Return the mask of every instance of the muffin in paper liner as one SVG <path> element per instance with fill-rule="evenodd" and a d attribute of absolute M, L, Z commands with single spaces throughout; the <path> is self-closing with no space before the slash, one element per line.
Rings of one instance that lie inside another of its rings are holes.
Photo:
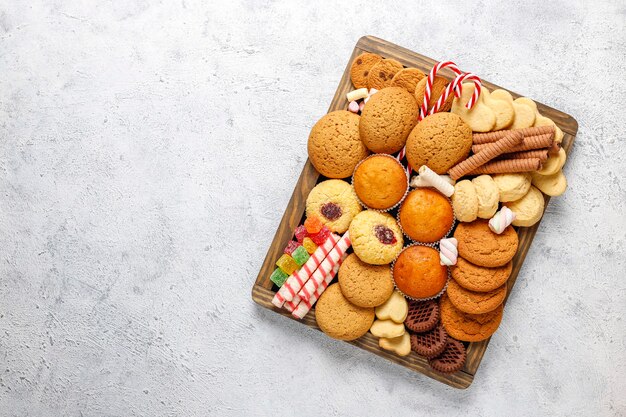
<path fill-rule="evenodd" d="M 449 229 L 443 237 L 434 242 L 425 242 L 417 241 L 411 238 L 405 231 L 400 220 L 400 208 L 396 215 L 396 220 L 400 229 L 407 240 L 413 243 L 422 244 L 428 246 L 438 244 L 441 239 L 450 237 L 452 233 L 458 222 L 456 216 L 452 202 L 450 198 L 446 197 L 442 194 L 434 187 L 422 187 L 432 189 L 436 191 L 440 194 L 447 199 L 452 209 L 453 219 L 452 223 Z M 406 199 L 407 192 L 404 199 Z"/>
<path fill-rule="evenodd" d="M 408 248 L 415 246 L 421 246 L 430 247 L 439 251 L 437 244 L 433 243 L 426 243 L 414 242 L 405 246 L 390 265 L 391 267 L 391 274 L 393 281 L 395 289 L 407 299 L 415 301 L 421 301 L 434 300 L 442 296 L 447 289 L 448 284 L 451 278 L 451 273 L 450 268 L 446 266 L 446 270 L 447 274 L 446 281 L 442 289 L 435 295 L 430 297 L 420 298 L 416 298 L 408 295 L 398 288 L 396 284 L 395 278 L 394 274 L 395 264 L 400 255 Z"/>
<path fill-rule="evenodd" d="M 410 178 L 408 174 L 405 166 L 392 155 L 388 154 L 380 153 L 372 154 L 367 157 L 363 159 L 356 165 L 350 182 L 354 190 L 354 175 L 358 169 L 361 164 L 365 161 L 373 157 L 380 156 L 388 157 L 392 159 L 400 165 L 403 169 L 406 179 L 406 189 L 404 194 L 400 200 L 392 206 L 386 209 L 379 209 L 373 208 L 364 203 L 360 198 L 356 192 L 355 188 L 355 193 L 359 202 L 365 209 L 380 212 L 382 213 L 389 212 L 400 206 L 400 205 L 405 199 L 411 189 L 409 185 Z"/>

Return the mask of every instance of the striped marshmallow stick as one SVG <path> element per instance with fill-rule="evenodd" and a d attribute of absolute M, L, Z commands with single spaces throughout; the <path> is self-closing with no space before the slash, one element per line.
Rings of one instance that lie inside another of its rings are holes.
<path fill-rule="evenodd" d="M 503 206 L 501 210 L 498 212 L 490 219 L 488 224 L 490 229 L 496 234 L 500 234 L 514 221 L 516 217 L 515 213 L 506 206 Z"/>
<path fill-rule="evenodd" d="M 347 256 L 348 255 L 344 253 L 340 260 L 326 276 L 324 280 L 320 286 L 311 296 L 308 301 L 301 299 L 297 306 L 293 309 L 292 314 L 295 318 L 301 319 L 308 313 L 324 291 L 330 284 L 336 275 L 340 267 L 340 266 Z"/>
<path fill-rule="evenodd" d="M 341 238 L 319 267 L 298 293 L 297 295 L 302 299 L 308 301 L 312 295 L 321 285 L 325 277 L 340 260 L 350 246 L 351 242 L 349 236 L 349 232 L 346 232 Z"/>
<path fill-rule="evenodd" d="M 458 247 L 458 242 L 456 238 L 446 238 L 440 240 L 440 265 L 451 266 L 457 264 L 458 252 L 457 245 Z"/>
<path fill-rule="evenodd" d="M 301 269 L 295 272 L 288 278 L 280 289 L 275 295 L 272 302 L 276 307 L 281 308 L 286 301 L 291 301 L 306 282 L 330 252 L 339 240 L 339 236 L 331 233 L 324 243 L 318 247 Z"/>
<path fill-rule="evenodd" d="M 448 85 L 434 106 L 430 109 L 429 116 L 437 112 L 438 112 L 452 93 L 453 90 L 457 98 L 459 99 L 463 81 L 470 80 L 474 83 L 475 88 L 471 98 L 466 105 L 466 109 L 471 109 L 478 100 L 481 90 L 482 84 L 480 78 L 474 74 L 470 73 L 465 73 L 457 76 L 453 82 Z"/>

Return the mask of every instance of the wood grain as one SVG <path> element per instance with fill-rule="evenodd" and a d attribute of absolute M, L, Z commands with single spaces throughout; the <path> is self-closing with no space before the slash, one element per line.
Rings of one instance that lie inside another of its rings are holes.
<path fill-rule="evenodd" d="M 261 268 L 252 290 L 252 298 L 258 304 L 286 317 L 296 320 L 285 310 L 275 308 L 271 302 L 274 295 L 269 277 L 275 268 L 274 264 L 281 254 L 283 249 L 292 238 L 295 229 L 302 221 L 304 215 L 306 198 L 321 176 L 307 160 Z M 426 360 L 413 352 L 403 358 L 379 348 L 377 339 L 369 334 L 350 343 L 403 366 L 456 388 L 466 388 L 472 383 L 490 340 L 468 344 L 467 360 L 463 370 L 449 375 L 438 374 L 431 369 Z M 350 64 L 355 57 L 363 52 L 375 52 L 386 58 L 394 58 L 406 66 L 417 68 L 427 73 L 437 61 L 375 37 L 365 36 L 358 41 L 348 61 L 343 75 L 329 108 L 328 112 L 347 108 L 346 94 L 353 89 L 349 75 Z M 564 131 L 563 148 L 569 153 L 578 129 L 577 121 L 569 115 L 537 102 L 540 113 L 554 121 Z M 508 289 L 507 299 L 514 285 L 540 223 L 528 228 L 518 228 L 519 246 L 518 251 L 513 259 L 513 267 L 511 275 L 507 283 Z M 308 326 L 319 330 L 316 324 L 313 311 L 299 322 Z M 483 80 L 483 84 L 491 90 L 501 87 Z M 519 312 L 509 312 L 505 309 L 505 320 L 507 314 L 519 314 Z M 545 196 L 546 208 L 550 198 Z M 515 98 L 521 95 L 510 91 Z"/>

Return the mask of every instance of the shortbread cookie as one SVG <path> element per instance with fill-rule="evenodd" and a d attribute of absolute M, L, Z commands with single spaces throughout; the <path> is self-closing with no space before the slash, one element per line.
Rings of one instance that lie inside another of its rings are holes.
<path fill-rule="evenodd" d="M 531 173 L 532 179 L 532 184 L 540 190 L 545 194 L 553 197 L 556 196 L 562 195 L 565 191 L 567 187 L 567 180 L 561 169 L 554 174 L 546 176 L 535 173 Z"/>
<path fill-rule="evenodd" d="M 350 176 L 359 162 L 369 154 L 367 149 L 361 140 L 359 132 L 359 116 L 348 111 L 341 110 L 329 113 L 324 116 L 313 126 L 308 139 L 308 152 L 311 162 L 318 172 L 329 178 L 345 178 Z"/>
<path fill-rule="evenodd" d="M 502 319 L 503 309 L 502 304 L 490 312 L 482 314 L 473 314 L 465 313 L 459 310 L 453 305 L 448 296 L 444 294 L 440 301 L 441 317 L 441 321 L 447 333 L 452 337 L 459 340 L 470 342 L 477 342 L 489 338 L 498 328 Z"/>
<path fill-rule="evenodd" d="M 350 72 L 351 79 L 354 87 L 358 89 L 363 88 L 367 88 L 367 82 L 370 70 L 376 64 L 383 59 L 380 55 L 366 52 L 355 58 L 351 65 Z"/>
<path fill-rule="evenodd" d="M 367 148 L 373 152 L 391 154 L 397 152 L 403 148 L 409 134 L 417 123 L 418 115 L 418 107 L 414 97 L 403 88 L 397 87 L 390 87 L 378 92 L 372 96 L 364 107 L 361 116 L 359 127 L 360 137 Z"/>
<path fill-rule="evenodd" d="M 558 155 L 549 156 L 547 160 L 543 164 L 541 169 L 535 172 L 538 174 L 543 175 L 552 175 L 557 173 L 564 165 L 566 161 L 567 157 L 565 150 L 562 147 L 559 151 Z"/>
<path fill-rule="evenodd" d="M 353 252 L 344 260 L 339 269 L 338 274 L 338 280 L 343 294 L 350 302 L 358 306 L 365 307 L 375 307 L 380 305 L 389 299 L 394 289 L 390 267 L 386 265 L 377 266 L 364 263 Z"/>
<path fill-rule="evenodd" d="M 509 128 L 512 129 L 516 129 L 527 128 L 533 126 L 535 119 L 535 110 L 527 105 L 514 101 L 512 96 L 507 90 L 499 89 L 490 93 L 491 98 L 508 101 L 513 106 L 514 112 L 514 117 L 513 122 Z"/>
<path fill-rule="evenodd" d="M 392 320 L 397 323 L 403 323 L 407 317 L 408 311 L 408 303 L 404 296 L 399 291 L 394 291 L 387 301 L 375 309 L 376 317 L 381 320 Z"/>
<path fill-rule="evenodd" d="M 372 66 L 369 72 L 367 82 L 367 87 L 371 89 L 372 88 L 379 90 L 391 86 L 392 80 L 396 73 L 403 69 L 403 65 L 399 62 L 393 59 L 383 59 Z"/>
<path fill-rule="evenodd" d="M 400 336 L 393 338 L 387 338 L 383 337 L 379 338 L 379 346 L 383 349 L 393 352 L 400 356 L 406 356 L 410 354 L 411 350 L 411 341 L 409 333 L 406 332 Z"/>
<path fill-rule="evenodd" d="M 355 215 L 359 213 L 362 209 L 357 197 L 352 186 L 343 180 L 332 179 L 321 182 L 314 187 L 309 194 L 306 200 L 306 217 L 318 217 L 332 232 L 343 233 L 348 230 L 349 225 Z"/>
<path fill-rule="evenodd" d="M 321 330 L 329 336 L 336 339 L 349 341 L 356 339 L 367 333 L 373 322 L 375 317 L 373 308 L 358 307 L 349 302 L 343 295 L 338 284 L 333 284 L 324 291 L 317 302 L 315 309 L 315 315 L 317 323 Z"/>
<path fill-rule="evenodd" d="M 505 100 L 501 100 L 491 96 L 487 88 L 483 87 L 481 91 L 482 102 L 493 111 L 496 118 L 495 124 L 492 130 L 502 130 L 510 127 L 514 120 L 515 116 L 515 111 L 512 102 Z"/>
<path fill-rule="evenodd" d="M 479 206 L 478 196 L 476 192 L 474 184 L 469 180 L 463 180 L 456 183 L 454 187 L 455 191 L 451 198 L 455 216 L 460 222 L 471 222 L 477 219 Z"/>
<path fill-rule="evenodd" d="M 472 145 L 472 130 L 457 114 L 445 113 L 436 113 L 423 119 L 411 132 L 406 143 L 406 158 L 416 172 L 424 164 L 438 174 L 445 174 L 448 170 L 461 161 L 467 158 Z"/>
<path fill-rule="evenodd" d="M 495 310 L 505 299 L 507 291 L 506 284 L 489 292 L 474 292 L 461 287 L 455 280 L 451 280 L 448 285 L 446 292 L 449 299 L 456 308 L 466 313 L 475 314 L 483 314 Z"/>
<path fill-rule="evenodd" d="M 496 212 L 498 208 L 500 194 L 498 186 L 490 175 L 481 175 L 472 179 L 472 180 L 478 199 L 478 208 L 477 217 L 485 219 L 490 219 Z"/>
<path fill-rule="evenodd" d="M 527 194 L 520 199 L 512 202 L 508 202 L 505 204 L 509 209 L 515 213 L 515 218 L 511 224 L 514 226 L 530 227 L 539 221 L 543 215 L 544 207 L 544 197 L 537 187 L 531 186 Z"/>
<path fill-rule="evenodd" d="M 533 126 L 537 127 L 544 126 L 554 126 L 556 131 L 555 130 L 554 141 L 561 144 L 564 135 L 561 129 L 550 119 L 546 117 L 541 115 L 538 110 L 536 103 L 532 100 L 526 97 L 521 97 L 513 101 L 517 103 L 523 104 L 530 107 L 535 113 L 535 120 Z"/>
<path fill-rule="evenodd" d="M 450 82 L 445 78 L 439 76 L 435 76 L 431 90 L 431 96 L 427 108 L 429 110 L 435 105 Z M 425 77 L 417 83 L 414 92 L 415 98 L 420 108 L 422 107 L 424 99 L 424 95 L 427 82 L 427 77 Z M 440 112 L 448 112 L 451 108 L 454 96 L 452 93 L 440 109 Z"/>
<path fill-rule="evenodd" d="M 375 320 L 371 326 L 370 331 L 374 336 L 378 337 L 393 338 L 398 337 L 404 334 L 405 330 L 404 324 L 395 323 L 394 321 L 390 320 Z"/>
<path fill-rule="evenodd" d="M 471 291 L 480 292 L 490 292 L 500 287 L 506 283 L 512 271 L 512 263 L 510 262 L 501 267 L 491 268 L 475 265 L 468 261 L 459 257 L 456 265 L 451 267 L 451 274 L 456 283 L 465 288 Z"/>
<path fill-rule="evenodd" d="M 451 112 L 461 117 L 470 127 L 475 132 L 488 132 L 495 129 L 496 123 L 496 116 L 493 110 L 485 104 L 481 98 L 474 104 L 473 108 L 468 110 L 466 106 L 473 94 L 475 89 L 474 84 L 464 83 L 460 98 L 454 98 L 452 105 Z"/>
<path fill-rule="evenodd" d="M 527 193 L 531 183 L 531 178 L 530 174 L 524 173 L 513 173 L 509 174 L 496 174 L 491 177 L 499 188 L 500 202 L 504 202 L 515 201 L 523 197 Z"/>
<path fill-rule="evenodd" d="M 390 86 L 396 87 L 400 87 L 406 89 L 409 93 L 414 94 L 417 83 L 427 76 L 420 70 L 416 68 L 405 68 L 396 73 L 393 78 Z"/>
<path fill-rule="evenodd" d="M 480 219 L 470 223 L 460 223 L 455 230 L 454 235 L 458 242 L 458 250 L 459 256 L 479 266 L 492 267 L 502 266 L 509 262 L 514 256 L 517 251 L 518 245 L 518 236 L 514 229 L 510 226 L 505 229 L 503 233 L 499 234 L 493 233 L 489 228 L 487 220 Z"/>

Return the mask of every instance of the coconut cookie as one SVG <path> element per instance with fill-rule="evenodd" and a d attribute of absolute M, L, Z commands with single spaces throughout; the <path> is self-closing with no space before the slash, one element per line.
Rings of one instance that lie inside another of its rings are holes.
<path fill-rule="evenodd" d="M 364 262 L 374 265 L 383 265 L 391 263 L 395 257 L 399 254 L 403 247 L 404 241 L 401 231 L 396 221 L 391 215 L 371 210 L 367 210 L 360 213 L 355 216 L 350 225 L 349 230 L 352 246 L 355 254 Z"/>
<path fill-rule="evenodd" d="M 493 311 L 483 314 L 473 314 L 465 313 L 457 309 L 452 303 L 446 294 L 440 300 L 441 321 L 445 329 L 450 336 L 458 340 L 470 342 L 476 342 L 487 339 L 496 331 L 500 324 L 503 313 L 503 308 L 501 304 Z"/>
<path fill-rule="evenodd" d="M 394 289 L 390 267 L 386 265 L 371 265 L 363 262 L 353 253 L 346 258 L 341 265 L 338 274 L 338 280 L 343 294 L 350 302 L 358 306 L 365 307 L 376 307 L 386 302 L 392 294 Z"/>
<path fill-rule="evenodd" d="M 348 111 L 341 110 L 328 113 L 324 116 L 313 126 L 308 139 L 308 152 L 311 162 L 318 172 L 329 178 L 342 178 L 349 177 L 358 163 L 369 154 L 359 135 L 359 116 Z"/>
<path fill-rule="evenodd" d="M 358 89 L 363 88 L 367 88 L 367 82 L 370 70 L 374 65 L 383 60 L 383 59 L 380 55 L 366 52 L 355 58 L 351 65 L 350 72 L 350 76 L 354 87 Z"/>
<path fill-rule="evenodd" d="M 383 59 L 372 66 L 369 72 L 367 82 L 367 87 L 371 89 L 372 88 L 379 90 L 391 86 L 392 80 L 396 73 L 403 69 L 403 65 L 399 62 L 393 59 Z"/>
<path fill-rule="evenodd" d="M 350 184 L 342 180 L 331 179 L 320 183 L 313 188 L 309 194 L 306 201 L 306 217 L 318 217 L 332 232 L 343 233 L 348 229 L 350 223 L 356 214 L 360 212 L 362 208 L 354 191 Z"/>
<path fill-rule="evenodd" d="M 417 172 L 423 164 L 438 174 L 444 174 L 455 165 L 468 157 L 472 144 L 472 129 L 460 117 L 454 114 L 444 112 L 434 114 L 423 119 L 411 132 L 406 143 L 406 157 L 412 168 Z"/>
<path fill-rule="evenodd" d="M 519 200 L 506 203 L 506 206 L 516 215 L 511 225 L 515 226 L 530 227 L 539 221 L 543 215 L 544 207 L 544 196 L 536 187 L 531 186 L 527 194 Z"/>
<path fill-rule="evenodd" d="M 530 174 L 524 173 L 512 173 L 510 174 L 494 174 L 492 177 L 498 188 L 499 192 L 499 198 L 500 202 L 504 202 L 515 201 L 523 197 L 528 191 L 531 185 L 531 178 Z"/>
<path fill-rule="evenodd" d="M 420 70 L 415 68 L 405 68 L 396 73 L 393 78 L 390 86 L 396 87 L 400 87 L 406 89 L 409 93 L 414 94 L 417 83 L 427 76 Z"/>
<path fill-rule="evenodd" d="M 518 236 L 514 229 L 510 226 L 506 228 L 502 234 L 496 234 L 491 231 L 488 225 L 488 221 L 480 219 L 470 223 L 460 223 L 454 232 L 454 236 L 458 242 L 458 250 L 459 256 L 479 266 L 492 267 L 502 266 L 511 261 L 517 251 L 518 245 Z"/>
<path fill-rule="evenodd" d="M 315 313 L 316 320 L 319 327 L 328 336 L 336 339 L 349 341 L 357 339 L 367 333 L 373 322 L 375 317 L 374 309 L 361 307 L 356 306 L 348 301 L 343 295 L 338 284 L 333 284 L 324 291 L 316 304 Z"/>
<path fill-rule="evenodd" d="M 403 88 L 397 87 L 390 87 L 378 92 L 372 96 L 363 108 L 359 125 L 359 130 L 361 138 L 366 147 L 373 152 L 391 154 L 397 152 L 403 148 L 409 134 L 417 123 L 418 115 L 418 107 L 414 97 Z"/>

